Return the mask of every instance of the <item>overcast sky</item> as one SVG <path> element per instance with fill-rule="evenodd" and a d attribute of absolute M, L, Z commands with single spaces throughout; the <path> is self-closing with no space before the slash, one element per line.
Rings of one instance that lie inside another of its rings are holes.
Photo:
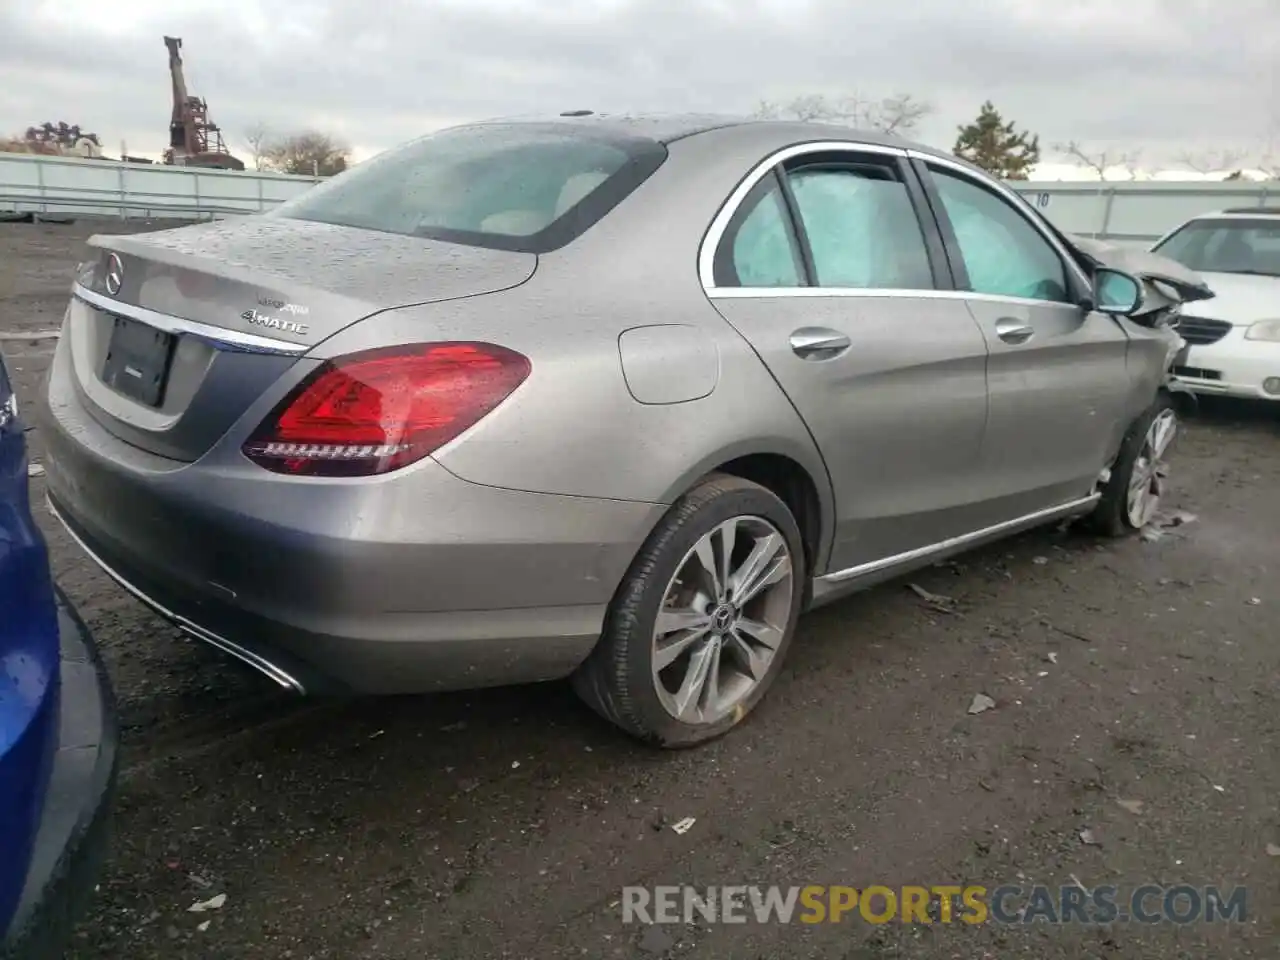
<path fill-rule="evenodd" d="M 16 133 L 46 120 L 65 120 L 97 133 L 110 154 L 125 140 L 131 153 L 156 154 L 165 147 L 171 100 L 163 35 L 181 35 L 190 91 L 205 98 L 234 151 L 245 154 L 244 133 L 258 121 L 281 131 L 311 127 L 334 133 L 366 155 L 446 124 L 485 117 L 567 109 L 746 112 L 760 101 L 811 93 L 876 97 L 906 91 L 933 103 L 937 111 L 918 131 L 919 139 L 950 148 L 957 124 L 973 117 L 984 98 L 1042 139 L 1042 148 L 1074 138 L 1096 151 L 1141 149 L 1148 163 L 1166 163 L 1185 150 L 1262 149 L 1280 119 L 1280 0 L 505 0 L 0 0 L 0 133 Z"/>

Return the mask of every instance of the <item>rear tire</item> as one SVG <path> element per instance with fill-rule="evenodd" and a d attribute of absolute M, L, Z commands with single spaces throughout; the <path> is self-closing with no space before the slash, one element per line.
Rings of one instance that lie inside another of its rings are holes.
<path fill-rule="evenodd" d="M 1167 457 L 1177 430 L 1178 418 L 1173 398 L 1166 391 L 1161 391 L 1152 405 L 1131 426 L 1126 434 L 1099 501 L 1089 519 L 1091 528 L 1105 536 L 1120 538 L 1152 522 L 1166 489 Z"/>
<path fill-rule="evenodd" d="M 722 735 L 745 718 L 768 690 L 780 670 L 798 621 L 807 573 L 800 531 L 788 507 L 766 488 L 737 477 L 714 473 L 675 503 L 646 540 L 614 596 L 600 640 L 572 679 L 578 695 L 603 717 L 642 741 L 669 748 L 696 745 Z"/>

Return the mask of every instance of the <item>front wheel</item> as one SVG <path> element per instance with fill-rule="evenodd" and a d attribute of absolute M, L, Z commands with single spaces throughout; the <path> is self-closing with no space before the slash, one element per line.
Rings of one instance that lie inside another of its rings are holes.
<path fill-rule="evenodd" d="M 1165 493 L 1169 453 L 1178 428 L 1178 418 L 1172 397 L 1162 390 L 1154 403 L 1131 427 L 1124 440 L 1100 499 L 1092 516 L 1093 526 L 1104 535 L 1118 537 L 1142 528 L 1153 520 Z"/>
<path fill-rule="evenodd" d="M 574 676 L 575 690 L 595 711 L 636 737 L 665 747 L 690 746 L 717 737 L 742 720 L 766 692 L 780 670 L 799 615 L 807 571 L 799 530 L 789 508 L 769 490 L 738 477 L 714 474 L 675 503 L 644 544 L 614 597 L 600 642 Z"/>

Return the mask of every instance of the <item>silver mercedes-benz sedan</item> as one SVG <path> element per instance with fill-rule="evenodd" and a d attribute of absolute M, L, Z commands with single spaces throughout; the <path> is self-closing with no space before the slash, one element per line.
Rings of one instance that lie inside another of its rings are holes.
<path fill-rule="evenodd" d="M 924 563 L 1035 525 L 1086 515 L 1112 536 L 1145 525 L 1157 505 L 1176 417 L 1164 384 L 1178 341 L 1166 326 L 1142 321 L 1145 278 L 1106 267 L 1060 234 L 1012 192 L 973 166 L 904 141 L 825 125 L 698 118 L 612 118 L 575 114 L 545 120 L 479 123 L 439 132 L 379 156 L 265 214 L 139 235 L 94 237 L 95 256 L 78 274 L 47 388 L 49 505 L 86 551 L 127 589 L 185 630 L 298 691 L 415 692 L 567 678 L 596 710 L 639 738 L 667 746 L 693 744 L 724 732 L 747 716 L 779 672 L 801 611 Z"/>

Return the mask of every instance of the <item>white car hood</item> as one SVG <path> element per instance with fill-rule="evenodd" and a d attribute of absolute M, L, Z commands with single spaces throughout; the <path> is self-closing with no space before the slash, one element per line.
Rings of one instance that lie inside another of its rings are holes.
<path fill-rule="evenodd" d="M 1216 295 L 1212 300 L 1196 304 L 1191 312 L 1197 316 L 1226 321 L 1238 326 L 1250 324 L 1260 319 L 1280 318 L 1280 277 L 1214 272 L 1205 272 L 1200 274 Z"/>

